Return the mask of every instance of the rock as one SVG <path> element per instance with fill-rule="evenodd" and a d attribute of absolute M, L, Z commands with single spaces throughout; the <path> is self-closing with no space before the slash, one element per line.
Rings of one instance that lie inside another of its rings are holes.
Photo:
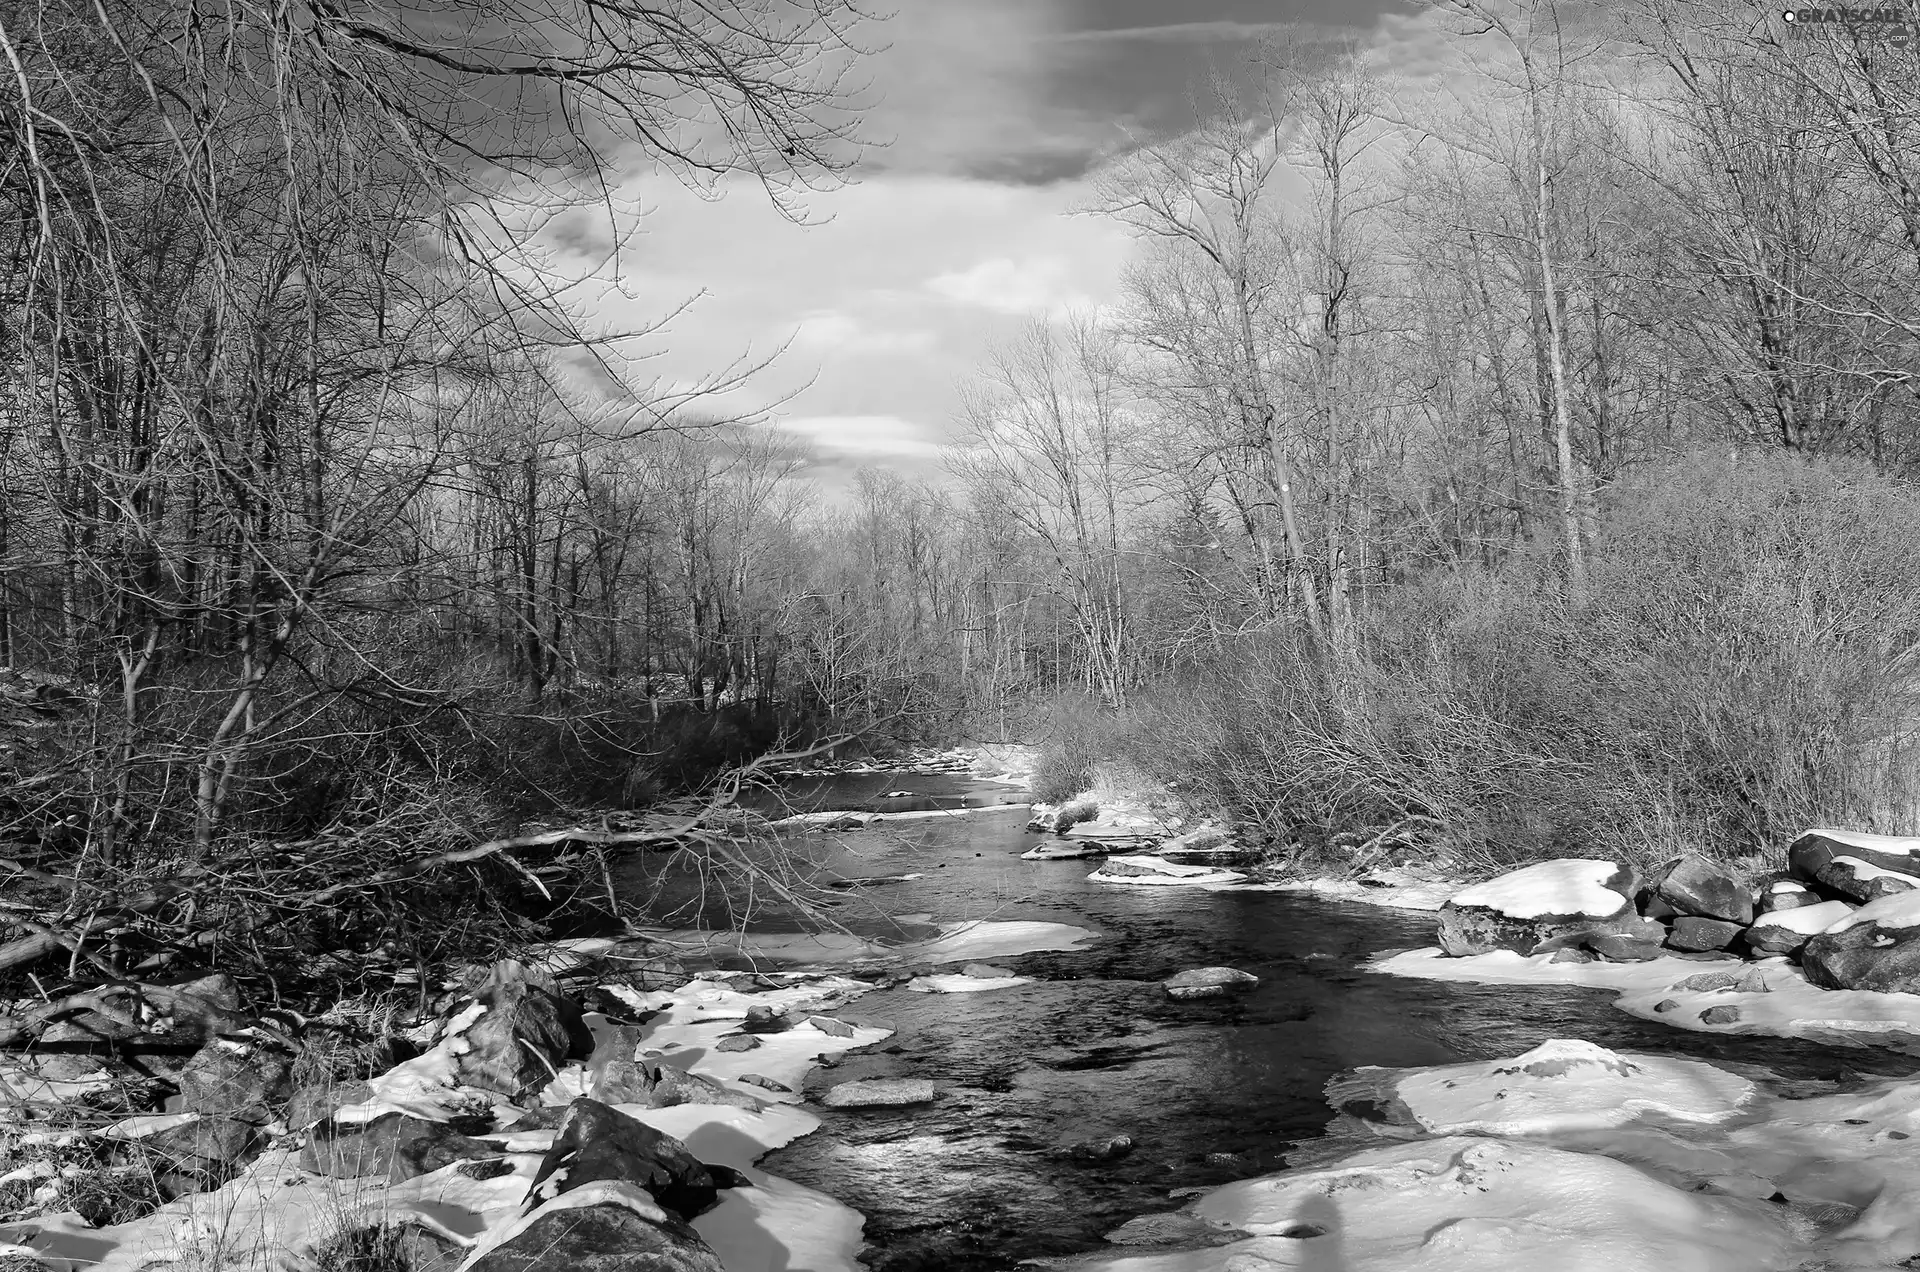
<path fill-rule="evenodd" d="M 1506 949 L 1530 956 L 1542 942 L 1579 933 L 1616 931 L 1628 920 L 1639 920 L 1631 902 L 1637 886 L 1632 867 L 1618 862 L 1577 859 L 1539 863 L 1466 889 L 1449 899 L 1439 911 L 1439 943 L 1446 955 L 1465 956 Z"/>
<path fill-rule="evenodd" d="M 1070 1145 L 1066 1151 L 1071 1159 L 1086 1161 L 1107 1161 L 1116 1160 L 1132 1152 L 1135 1146 L 1133 1139 L 1127 1135 L 1122 1134 L 1083 1141 Z"/>
<path fill-rule="evenodd" d="M 792 1089 L 784 1084 L 759 1074 L 745 1074 L 738 1079 L 742 1084 L 749 1085 L 779 1093 L 791 1093 Z"/>
<path fill-rule="evenodd" d="M 1650 885 L 1653 892 L 1680 915 L 1722 920 L 1742 927 L 1750 923 L 1753 916 L 1752 899 L 1746 887 L 1726 868 L 1697 853 L 1690 853 L 1670 862 L 1659 871 Z"/>
<path fill-rule="evenodd" d="M 326 1081 L 307 1084 L 297 1088 L 288 1102 L 283 1120 L 290 1132 L 304 1130 L 329 1117 L 340 1108 L 364 1102 L 373 1096 L 372 1088 L 364 1081 L 345 1082 Z"/>
<path fill-rule="evenodd" d="M 715 1044 L 715 1052 L 726 1053 L 743 1052 L 759 1048 L 761 1044 L 758 1038 L 750 1034 L 741 1033 L 723 1036 Z"/>
<path fill-rule="evenodd" d="M 1005 979 L 1017 975 L 1012 970 L 988 964 L 974 962 L 965 964 L 961 970 L 961 975 L 971 978 L 982 979 Z"/>
<path fill-rule="evenodd" d="M 1197 1215 L 1184 1212 L 1171 1212 L 1136 1217 L 1105 1235 L 1105 1240 L 1113 1244 L 1129 1246 L 1151 1246 L 1176 1245 L 1185 1247 L 1225 1245 L 1245 1239 L 1249 1234 L 1235 1229 L 1219 1227 Z"/>
<path fill-rule="evenodd" d="M 538 1209 L 510 1229 L 505 1239 L 463 1265 L 466 1272 L 661 1272 L 725 1272 L 717 1256 L 692 1229 L 656 1204 L 641 1188 L 631 1184 L 604 1182 L 591 1186 L 595 1204 L 583 1205 L 574 1200 Z"/>
<path fill-rule="evenodd" d="M 1675 999 L 1664 999 L 1654 1005 L 1652 1010 L 1657 1013 L 1666 1013 L 1677 1009 L 1681 1006 Z"/>
<path fill-rule="evenodd" d="M 1856 907 L 1845 901 L 1830 901 L 1765 912 L 1747 932 L 1747 945 L 1756 954 L 1789 956 L 1799 953 L 1812 937 L 1855 912 Z"/>
<path fill-rule="evenodd" d="M 1773 878 L 1762 884 L 1755 906 L 1757 914 L 1780 912 L 1822 903 L 1822 898 L 1801 882 L 1788 878 Z"/>
<path fill-rule="evenodd" d="M 1678 950 L 1700 952 L 1726 949 L 1734 943 L 1745 929 L 1740 925 L 1726 920 L 1688 915 L 1683 915 L 1675 919 L 1672 930 L 1667 939 L 1669 945 Z"/>
<path fill-rule="evenodd" d="M 1648 962 L 1662 957 L 1665 951 L 1661 943 L 1640 938 L 1601 933 L 1588 935 L 1584 940 L 1584 946 L 1605 961 L 1619 963 Z"/>
<path fill-rule="evenodd" d="M 820 1015 L 813 1015 L 808 1018 L 808 1023 L 821 1032 L 838 1038 L 851 1038 L 855 1036 L 855 1030 L 853 1026 L 834 1018 Z"/>
<path fill-rule="evenodd" d="M 1249 990 L 1259 983 L 1259 977 L 1232 968 L 1215 966 L 1184 971 L 1160 983 L 1168 997 L 1178 1000 L 1218 997 Z"/>
<path fill-rule="evenodd" d="M 1789 868 L 1795 878 L 1831 895 L 1862 903 L 1920 886 L 1920 840 L 1829 830 L 1805 831 L 1788 849 Z"/>
<path fill-rule="evenodd" d="M 820 1102 L 826 1107 L 840 1109 L 876 1108 L 931 1103 L 938 1097 L 934 1082 L 923 1079 L 867 1079 L 843 1083 L 827 1090 Z"/>
<path fill-rule="evenodd" d="M 1675 983 L 1670 987 L 1673 991 L 1694 993 L 1730 991 L 1748 993 L 1763 993 L 1771 991 L 1758 968 L 1749 968 L 1739 972 L 1728 971 L 1693 975 Z"/>
<path fill-rule="evenodd" d="M 260 1129 L 253 1124 L 234 1117 L 200 1117 L 191 1122 L 168 1127 L 136 1141 L 140 1149 L 172 1171 L 189 1177 L 201 1184 L 217 1184 L 224 1181 L 251 1159 L 260 1143 Z"/>
<path fill-rule="evenodd" d="M 786 1008 L 760 1004 L 756 1004 L 748 1007 L 742 1028 L 749 1033 L 779 1033 L 791 1028 L 794 1023 L 788 1019 Z"/>
<path fill-rule="evenodd" d="M 276 1045 L 245 1037 L 215 1037 L 191 1057 L 178 1076 L 182 1111 L 234 1118 L 260 1125 L 275 1119 L 292 1093 L 293 1056 Z"/>
<path fill-rule="evenodd" d="M 1596 956 L 1588 950 L 1576 947 L 1564 947 L 1554 950 L 1549 959 L 1549 963 L 1566 963 L 1581 964 L 1594 962 Z"/>
<path fill-rule="evenodd" d="M 456 1162 L 499 1157 L 500 1150 L 491 1144 L 459 1134 L 446 1124 L 391 1112 L 366 1123 L 322 1124 L 299 1154 L 299 1168 L 314 1174 L 337 1178 L 384 1176 L 394 1184 L 438 1170 Z"/>
<path fill-rule="evenodd" d="M 1920 893 L 1900 892 L 1870 902 L 1808 939 L 1800 954 L 1807 981 L 1822 987 L 1908 993 L 1920 992 Z"/>
<path fill-rule="evenodd" d="M 475 997 L 482 1013 L 457 1033 L 467 1046 L 457 1056 L 457 1074 L 459 1083 L 504 1094 L 518 1102 L 548 1085 L 567 1059 L 590 1057 L 595 1043 L 576 1004 L 530 981 L 510 980 L 484 986 Z"/>
<path fill-rule="evenodd" d="M 1723 1025 L 1736 1023 L 1742 1018 L 1738 1006 L 1728 1005 L 1720 1005 L 1708 1008 L 1699 1013 L 1698 1019 L 1703 1023 L 1711 1025 Z"/>
<path fill-rule="evenodd" d="M 717 1199 L 717 1187 L 706 1166 L 695 1158 L 681 1141 L 598 1101 L 582 1097 L 569 1104 L 552 1145 L 539 1166 L 525 1202 L 530 1210 L 599 1180 L 641 1187 L 658 1205 L 687 1221 L 711 1208 Z"/>

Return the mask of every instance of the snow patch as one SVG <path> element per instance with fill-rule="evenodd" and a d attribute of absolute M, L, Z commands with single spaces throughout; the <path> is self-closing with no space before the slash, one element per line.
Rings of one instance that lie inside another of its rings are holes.
<path fill-rule="evenodd" d="M 1604 918 L 1620 912 L 1630 902 L 1620 893 L 1604 885 L 1621 871 L 1616 862 L 1586 859 L 1568 859 L 1538 863 L 1463 890 L 1450 898 L 1455 905 L 1487 908 L 1515 918 L 1535 918 L 1550 915 L 1585 915 Z"/>

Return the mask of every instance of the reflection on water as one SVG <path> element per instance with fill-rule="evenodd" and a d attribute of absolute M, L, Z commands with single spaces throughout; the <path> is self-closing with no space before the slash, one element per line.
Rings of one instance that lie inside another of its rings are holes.
<path fill-rule="evenodd" d="M 1041 981 L 985 994 L 931 995 L 893 989 L 864 996 L 849 1014 L 888 1019 L 899 1031 L 884 1047 L 813 1074 L 809 1090 L 859 1077 L 931 1077 L 947 1089 L 932 1108 L 823 1113 L 823 1129 L 767 1158 L 764 1169 L 834 1195 L 867 1214 L 865 1260 L 878 1272 L 969 1272 L 1012 1268 L 1020 1259 L 1102 1247 L 1102 1235 L 1132 1217 L 1177 1208 L 1172 1192 L 1281 1169 L 1294 1142 L 1319 1136 L 1331 1118 L 1321 1088 L 1334 1073 L 1364 1065 L 1403 1067 L 1514 1055 L 1555 1037 L 1581 1037 L 1610 1048 L 1757 1062 L 1788 1078 L 1839 1079 L 1857 1072 L 1908 1074 L 1915 1062 L 1886 1052 L 1830 1050 L 1799 1042 L 1683 1033 L 1613 1011 L 1606 992 L 1569 987 L 1476 986 L 1398 979 L 1357 970 L 1376 951 L 1430 944 L 1433 918 L 1276 893 L 1134 888 L 1087 882 L 1091 861 L 1022 862 L 1016 854 L 1033 843 L 1018 813 L 982 811 L 961 818 L 791 839 L 799 875 L 834 878 L 917 877 L 828 895 L 846 926 L 865 935 L 893 935 L 896 915 L 1041 919 L 1097 928 L 1104 936 L 1086 950 L 993 960 Z M 890 806 L 875 796 L 902 789 L 934 803 L 1008 797 L 955 778 L 889 773 L 808 785 L 795 801 L 800 807 Z M 1255 991 L 1234 1000 L 1173 1003 L 1155 982 L 1187 967 L 1232 965 L 1262 977 Z M 624 884 L 630 896 L 692 896 L 687 870 L 657 857 L 636 864 Z M 1116 1160 L 1073 1160 L 1064 1148 L 1122 1133 L 1137 1146 Z M 791 910 L 769 902 L 755 916 L 770 931 L 792 926 Z"/>

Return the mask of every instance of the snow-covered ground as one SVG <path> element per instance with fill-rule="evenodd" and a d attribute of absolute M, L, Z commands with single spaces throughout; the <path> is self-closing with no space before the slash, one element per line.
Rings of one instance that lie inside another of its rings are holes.
<path fill-rule="evenodd" d="M 1113 1251 L 1056 1263 L 1119 1272 L 1249 1272 L 1270 1268 L 1387 1272 L 1765 1272 L 1776 1269 L 1895 1269 L 1920 1251 L 1920 1084 L 1889 1078 L 1850 1093 L 1795 1099 L 1710 1064 L 1677 1058 L 1612 1052 L 1581 1041 L 1557 1040 L 1510 1059 L 1419 1069 L 1362 1069 L 1328 1084 L 1332 1102 L 1361 1112 L 1335 1123 L 1347 1152 L 1338 1158 L 1206 1191 L 1173 1220 L 1217 1243 L 1205 1249 Z"/>

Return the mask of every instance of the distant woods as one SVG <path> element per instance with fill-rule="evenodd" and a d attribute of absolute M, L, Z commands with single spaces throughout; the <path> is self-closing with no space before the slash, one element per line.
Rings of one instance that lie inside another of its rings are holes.
<path fill-rule="evenodd" d="M 1579 661 L 1582 614 L 1631 614 L 1608 589 L 1698 576 L 1633 573 L 1617 547 L 1636 506 L 1668 507 L 1690 483 L 1718 491 L 1732 535 L 1754 508 L 1844 507 L 1897 494 L 1916 457 L 1920 274 L 1920 53 L 1837 23 L 1789 34 L 1773 10 L 1733 0 L 1633 0 L 1600 12 L 1527 0 L 1459 0 L 1396 32 L 1400 79 L 1356 49 L 1273 47 L 1243 76 L 1205 96 L 1193 131 L 1136 145 L 1093 176 L 1083 211 L 1138 237 L 1120 305 L 1037 322 L 973 376 L 942 481 L 864 473 L 845 497 L 824 498 L 776 436 L 713 406 L 752 364 L 694 386 L 652 384 L 534 245 L 557 217 L 594 217 L 618 238 L 609 184 L 642 161 L 696 184 L 747 174 L 783 203 L 856 162 L 861 15 L 841 0 L 764 0 L 748 6 L 452 0 L 416 4 L 0 3 L 0 358 L 0 662 L 60 679 L 66 704 L 0 811 L 0 842 L 73 844 L 99 862 L 214 853 L 231 838 L 412 816 L 456 784 L 548 800 L 646 798 L 693 741 L 725 755 L 827 725 L 913 737 L 1026 733 L 1063 691 L 1160 728 L 1282 839 L 1308 824 L 1520 825 L 1501 775 L 1591 764 L 1630 731 L 1534 746 L 1497 685 L 1562 683 L 1467 658 L 1475 614 L 1539 599 L 1491 649 Z M 1745 707 L 1728 706 L 1678 751 L 1640 757 L 1621 791 L 1711 779 L 1719 793 L 1682 811 L 1744 845 L 1774 824 L 1758 763 L 1728 761 Z M 1464 787 L 1386 714 L 1411 672 L 1456 714 L 1430 721 L 1433 754 L 1508 745 Z M 1274 750 L 1238 731 L 1233 704 L 1260 701 L 1267 731 L 1305 749 Z M 1867 539 L 1821 538 L 1874 565 L 1899 537 L 1880 524 Z M 1830 728 L 1888 750 L 1887 721 L 1858 712 Z M 1848 646 L 1845 694 L 1873 696 L 1874 657 Z M 1800 631 L 1843 642 L 1817 585 Z M 1660 622 L 1713 621 L 1708 602 L 1675 596 Z M 1770 540 L 1765 569 L 1824 569 Z M 1499 833 L 1520 846 L 1565 840 L 1553 826 Z M 1713 516 L 1687 503 L 1687 533 L 1713 539 Z M 1822 807 L 1801 773 L 1794 810 Z"/>

